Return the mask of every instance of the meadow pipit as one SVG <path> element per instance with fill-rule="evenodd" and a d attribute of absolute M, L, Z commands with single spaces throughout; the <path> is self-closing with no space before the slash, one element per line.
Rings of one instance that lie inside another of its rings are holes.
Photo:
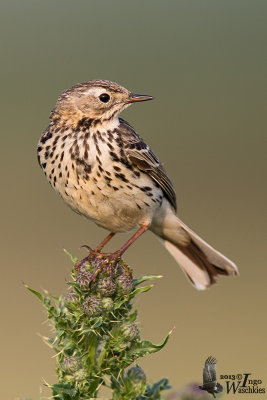
<path fill-rule="evenodd" d="M 151 96 L 136 94 L 113 82 L 102 80 L 94 80 L 76 85 L 62 93 L 50 115 L 50 124 L 40 139 L 38 146 L 38 156 L 40 165 L 52 186 L 72 209 L 92 220 L 98 225 L 110 231 L 109 235 L 95 250 L 94 254 L 99 256 L 103 247 L 116 232 L 127 232 L 133 229 L 138 230 L 127 243 L 110 256 L 113 260 L 119 258 L 130 245 L 143 233 L 149 229 L 159 237 L 166 248 L 174 257 L 191 282 L 198 289 L 205 289 L 214 283 L 217 275 L 237 275 L 237 268 L 233 262 L 214 249 L 187 227 L 176 214 L 176 196 L 172 184 L 159 160 L 130 124 L 117 116 L 132 103 L 151 100 Z"/>

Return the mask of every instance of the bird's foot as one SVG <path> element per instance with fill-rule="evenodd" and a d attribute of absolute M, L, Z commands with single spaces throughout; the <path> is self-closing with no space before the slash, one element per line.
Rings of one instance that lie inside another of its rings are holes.
<path fill-rule="evenodd" d="M 81 271 L 82 267 L 88 263 L 91 264 L 92 262 L 95 266 L 95 270 L 92 277 L 90 284 L 93 284 L 98 276 L 103 270 L 107 270 L 108 274 L 112 279 L 113 273 L 121 259 L 121 254 L 120 250 L 113 253 L 101 253 L 97 251 L 92 249 L 89 246 L 85 245 L 81 247 L 87 248 L 89 252 L 89 255 L 80 261 L 75 264 L 74 267 L 78 273 Z M 132 277 L 132 272 L 123 262 L 119 264 L 124 270 L 125 274 Z"/>
<path fill-rule="evenodd" d="M 111 278 L 113 277 L 113 273 L 116 267 L 119 260 L 119 258 L 115 256 L 115 253 L 98 253 L 98 255 L 95 260 L 96 268 L 91 280 L 91 284 L 95 282 L 98 276 L 103 270 L 107 270 L 108 274 Z"/>

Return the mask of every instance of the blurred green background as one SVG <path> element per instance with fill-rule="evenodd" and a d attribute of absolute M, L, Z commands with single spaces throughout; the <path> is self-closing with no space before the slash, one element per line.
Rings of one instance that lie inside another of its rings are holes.
<path fill-rule="evenodd" d="M 193 381 L 201 381 L 204 358 L 211 354 L 217 357 L 219 374 L 251 372 L 267 386 L 266 347 L 266 232 L 264 220 L 266 205 L 266 179 L 263 174 L 266 163 L 266 144 L 263 139 L 266 128 L 266 69 L 267 1 L 225 0 L 137 1 L 3 0 L 0 6 L 1 57 L 0 70 L 2 84 L 1 95 L 1 214 L 2 235 L 1 244 L 1 366 L 0 399 L 7 400 L 24 397 L 37 399 L 42 378 L 51 383 L 55 382 L 55 360 L 50 349 L 44 345 L 36 333 L 49 334 L 41 304 L 23 286 L 22 281 L 37 289 L 43 287 L 56 294 L 65 292 L 65 280 L 69 278 L 71 263 L 62 250 L 63 246 L 80 258 L 86 253 L 78 247 L 85 243 L 94 246 L 107 233 L 67 208 L 49 185 L 36 161 L 36 147 L 39 137 L 48 124 L 49 113 L 60 92 L 78 82 L 100 78 L 116 81 L 134 92 L 155 95 L 155 101 L 134 106 L 122 114 L 150 145 L 164 163 L 177 191 L 179 214 L 188 225 L 238 264 L 241 275 L 236 278 L 220 279 L 219 285 L 205 292 L 198 292 L 191 287 L 171 257 L 151 233 L 146 234 L 127 252 L 125 259 L 134 269 L 135 276 L 146 273 L 165 275 L 152 291 L 139 299 L 141 331 L 144 337 L 159 342 L 172 327 L 176 328 L 166 348 L 161 352 L 147 358 L 142 364 L 151 380 L 167 376 L 175 389 Z M 115 250 L 129 236 L 119 235 L 108 247 Z"/>

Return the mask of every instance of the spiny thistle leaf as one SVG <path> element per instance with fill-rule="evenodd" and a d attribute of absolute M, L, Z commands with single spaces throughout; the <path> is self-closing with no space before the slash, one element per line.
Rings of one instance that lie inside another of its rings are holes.
<path fill-rule="evenodd" d="M 136 286 L 146 281 L 151 280 L 161 279 L 164 276 L 160 275 L 145 275 L 143 276 L 142 276 L 138 278 L 134 279 L 133 283 L 134 283 L 135 287 Z"/>
<path fill-rule="evenodd" d="M 30 291 L 36 296 L 37 296 L 42 303 L 45 304 L 45 297 L 39 292 L 31 288 L 27 285 L 24 286 Z"/>
<path fill-rule="evenodd" d="M 159 344 L 158 345 L 154 344 L 150 341 L 141 341 L 135 344 L 134 345 L 130 352 L 131 354 L 135 354 L 136 356 L 141 357 L 147 354 L 151 354 L 157 352 L 163 348 L 167 343 L 172 331 L 170 331 L 163 341 Z"/>
<path fill-rule="evenodd" d="M 154 400 L 159 400 L 161 397 L 161 391 L 170 389 L 171 387 L 168 383 L 168 379 L 164 378 L 165 379 L 162 379 L 158 382 L 152 385 L 152 387 L 148 387 L 144 395 L 137 400 L 143 400 L 147 399 Z"/>
<path fill-rule="evenodd" d="M 70 395 L 72 396 L 76 394 L 76 390 L 72 387 L 71 386 L 70 384 L 58 383 L 59 384 L 55 384 L 51 387 L 53 387 L 53 393 L 56 394 L 65 394 Z"/>
<path fill-rule="evenodd" d="M 131 292 L 130 297 L 131 299 L 135 297 L 137 294 L 144 293 L 152 289 L 154 285 L 149 285 L 149 286 L 137 288 L 133 291 Z"/>
<path fill-rule="evenodd" d="M 65 249 L 62 250 L 70 257 L 70 258 L 74 265 L 75 264 L 78 262 L 78 258 L 77 257 L 73 255 Z"/>

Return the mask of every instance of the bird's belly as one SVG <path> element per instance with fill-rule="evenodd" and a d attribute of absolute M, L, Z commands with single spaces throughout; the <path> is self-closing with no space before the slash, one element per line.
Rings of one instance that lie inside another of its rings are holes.
<path fill-rule="evenodd" d="M 160 201 L 154 200 L 138 187 L 127 188 L 126 185 L 108 186 L 106 180 L 98 179 L 97 183 L 92 179 L 86 182 L 79 181 L 79 185 L 72 185 L 70 178 L 67 186 L 58 184 L 57 189 L 64 201 L 75 211 L 94 221 L 98 225 L 110 231 L 117 232 L 126 232 L 138 227 L 143 224 L 150 224 L 156 211 L 160 205 Z"/>

